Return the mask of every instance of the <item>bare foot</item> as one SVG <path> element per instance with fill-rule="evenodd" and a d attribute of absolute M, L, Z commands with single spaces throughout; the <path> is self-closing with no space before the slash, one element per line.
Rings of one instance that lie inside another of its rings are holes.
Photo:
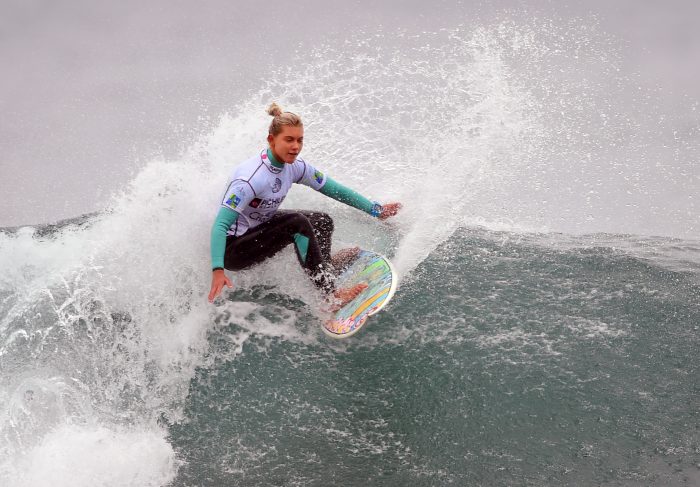
<path fill-rule="evenodd" d="M 335 269 L 339 272 L 343 270 L 354 260 L 356 259 L 360 252 L 360 247 L 353 247 L 340 250 L 331 257 L 331 263 Z"/>
<path fill-rule="evenodd" d="M 358 296 L 362 291 L 369 286 L 365 283 L 361 283 L 351 287 L 338 289 L 333 293 L 333 301 L 330 310 L 334 312 L 341 308 L 348 303 Z"/>

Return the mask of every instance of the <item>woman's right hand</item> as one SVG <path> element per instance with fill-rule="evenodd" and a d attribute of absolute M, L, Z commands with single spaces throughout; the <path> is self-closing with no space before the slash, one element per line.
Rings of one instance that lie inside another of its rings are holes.
<path fill-rule="evenodd" d="M 222 290 L 225 285 L 230 288 L 233 288 L 231 281 L 225 274 L 223 269 L 217 269 L 212 272 L 212 278 L 211 289 L 208 298 L 209 302 L 213 303 L 214 299 L 220 294 Z"/>

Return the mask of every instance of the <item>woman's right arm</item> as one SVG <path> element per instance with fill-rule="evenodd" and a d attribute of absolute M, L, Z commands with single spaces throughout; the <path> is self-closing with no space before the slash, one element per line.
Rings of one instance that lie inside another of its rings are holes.
<path fill-rule="evenodd" d="M 232 283 L 224 273 L 224 259 L 227 233 L 229 229 L 236 221 L 238 217 L 238 212 L 222 206 L 219 211 L 211 230 L 211 240 L 210 244 L 212 268 L 212 278 L 211 289 L 208 298 L 211 303 L 219 295 L 224 286 L 232 287 Z"/>

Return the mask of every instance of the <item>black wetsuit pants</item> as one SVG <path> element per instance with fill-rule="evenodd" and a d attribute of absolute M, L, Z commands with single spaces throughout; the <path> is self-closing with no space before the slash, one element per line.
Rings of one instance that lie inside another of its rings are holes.
<path fill-rule="evenodd" d="M 267 221 L 249 230 L 239 237 L 227 236 L 224 265 L 227 270 L 241 270 L 261 262 L 277 253 L 290 244 L 295 244 L 296 254 L 301 265 L 310 276 L 315 285 L 327 292 L 331 292 L 333 288 L 332 266 L 330 262 L 331 254 L 331 239 L 334 228 L 333 221 L 330 216 L 322 212 L 279 210 Z"/>

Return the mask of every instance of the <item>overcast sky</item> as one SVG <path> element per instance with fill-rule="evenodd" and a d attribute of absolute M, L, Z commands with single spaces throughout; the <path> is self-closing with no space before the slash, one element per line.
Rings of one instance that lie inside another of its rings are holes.
<path fill-rule="evenodd" d="M 192 2 L 163 0 L 115 2 L 28 0 L 0 1 L 0 112 L 0 227 L 54 221 L 102 208 L 111 192 L 127 183 L 136 169 L 155 154 L 174 155 L 221 114 L 253 92 L 272 67 L 290 63 L 300 46 L 341 41 L 352 32 L 422 32 L 448 27 L 486 23 L 509 8 L 513 18 L 533 16 L 580 20 L 598 26 L 619 44 L 623 71 L 637 77 L 647 87 L 658 89 L 659 105 L 682 128 L 698 129 L 698 115 L 693 109 L 700 99 L 700 1 L 673 2 L 605 1 L 418 1 L 308 1 L 286 2 L 231 1 Z"/>

